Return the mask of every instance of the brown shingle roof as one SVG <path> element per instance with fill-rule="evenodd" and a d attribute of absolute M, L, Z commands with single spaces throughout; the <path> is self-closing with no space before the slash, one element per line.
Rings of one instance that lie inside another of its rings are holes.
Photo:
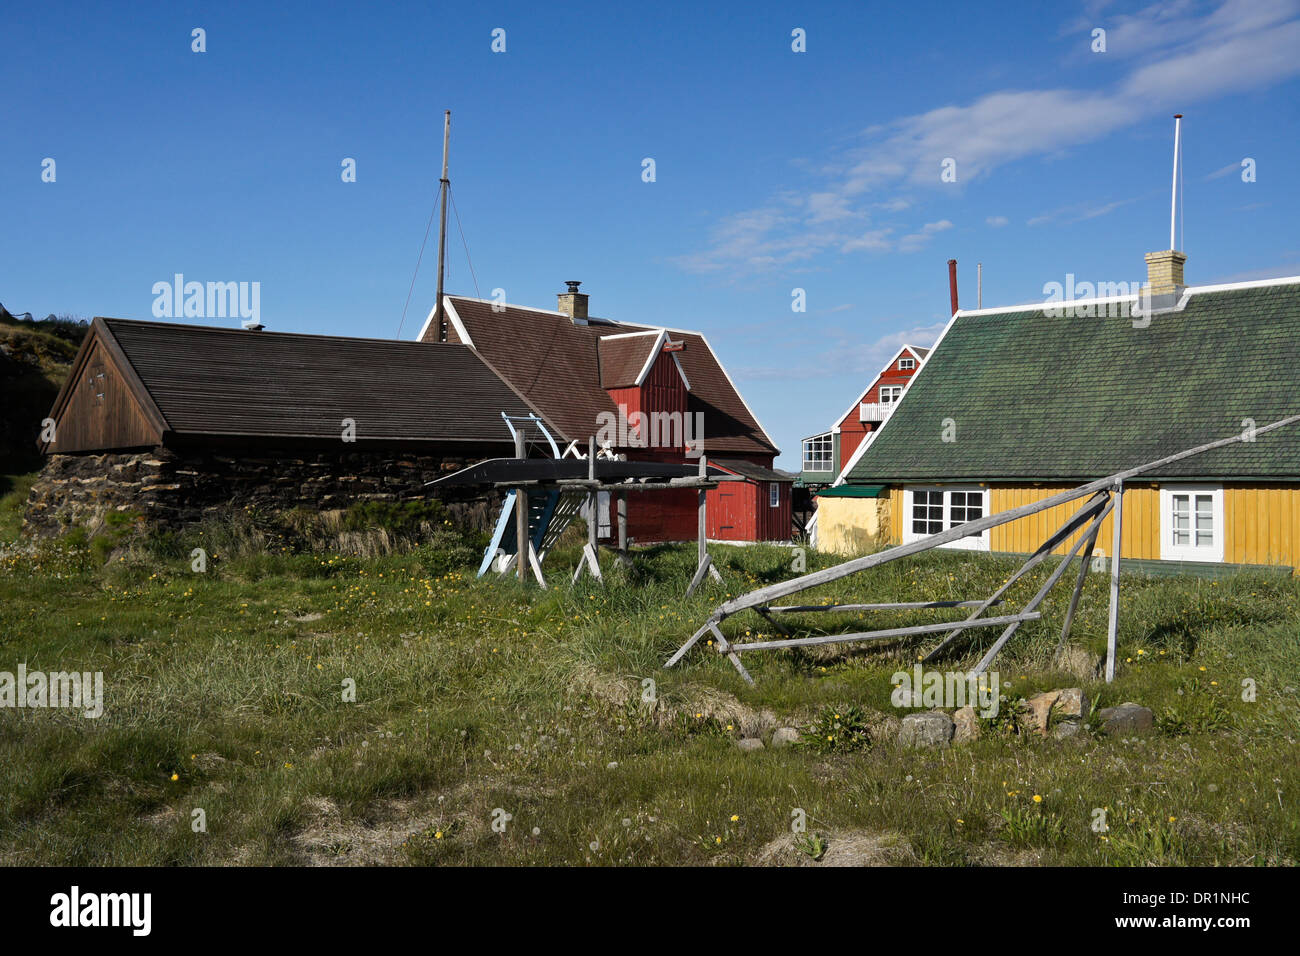
<path fill-rule="evenodd" d="M 598 430 L 598 414 L 618 411 L 601 383 L 600 338 L 630 332 L 661 330 L 657 328 L 595 319 L 587 325 L 576 324 L 564 313 L 510 306 L 494 313 L 491 302 L 448 296 L 475 349 L 570 439 L 583 441 Z M 704 448 L 707 454 L 775 454 L 779 451 L 752 415 L 701 333 L 670 330 L 672 340 L 685 342 L 685 350 L 675 353 L 691 385 L 688 409 L 704 413 Z M 435 341 L 436 329 L 426 328 L 426 340 Z M 449 336 L 461 341 L 454 322 Z"/>
<path fill-rule="evenodd" d="M 795 476 L 774 470 L 745 460 L 718 458 L 710 459 L 709 463 L 755 481 L 793 482 Z"/>
<path fill-rule="evenodd" d="M 635 387 L 637 378 L 651 356 L 651 350 L 658 345 L 659 339 L 656 331 L 600 337 L 598 341 L 598 354 L 601 385 L 603 389 Z"/>
<path fill-rule="evenodd" d="M 500 413 L 524 416 L 533 410 L 478 354 L 462 345 L 239 330 L 116 319 L 96 319 L 121 347 L 136 375 L 174 433 L 339 439 L 344 417 L 355 420 L 357 441 L 509 441 Z"/>

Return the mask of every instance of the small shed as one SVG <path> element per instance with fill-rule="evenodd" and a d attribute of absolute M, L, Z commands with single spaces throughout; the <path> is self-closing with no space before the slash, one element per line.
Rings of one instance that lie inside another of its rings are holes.
<path fill-rule="evenodd" d="M 50 414 L 40 447 L 48 461 L 29 498 L 27 526 L 38 533 L 107 509 L 138 512 L 165 523 L 181 522 L 246 506 L 340 508 L 353 502 L 421 497 L 423 483 L 476 460 L 511 454 L 513 446 L 500 414 L 529 415 L 537 410 L 466 345 L 252 331 L 96 317 Z"/>

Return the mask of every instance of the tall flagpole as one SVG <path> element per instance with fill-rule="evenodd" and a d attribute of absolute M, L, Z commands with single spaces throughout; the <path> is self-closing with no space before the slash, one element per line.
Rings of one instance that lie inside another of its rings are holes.
<path fill-rule="evenodd" d="M 1175 229 L 1178 188 L 1178 176 L 1180 155 L 1180 131 L 1182 114 L 1175 114 L 1175 141 L 1171 206 L 1170 240 L 1169 249 L 1174 250 L 1178 248 L 1175 242 Z"/>
<path fill-rule="evenodd" d="M 444 118 L 444 141 L 442 167 L 442 173 L 440 181 L 441 203 L 439 244 L 435 317 L 438 330 L 439 341 L 444 342 L 448 339 L 443 301 L 446 228 L 448 193 L 449 189 L 448 166 L 450 119 L 450 111 L 446 110 Z"/>

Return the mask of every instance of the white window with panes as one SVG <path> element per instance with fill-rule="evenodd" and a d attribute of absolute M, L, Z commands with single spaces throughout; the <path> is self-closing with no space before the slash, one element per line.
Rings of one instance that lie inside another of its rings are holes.
<path fill-rule="evenodd" d="M 904 387 L 900 385 L 892 386 L 880 386 L 879 391 L 879 399 L 881 404 L 889 404 L 895 402 L 901 397 Z"/>
<path fill-rule="evenodd" d="M 912 358 L 899 358 L 898 367 L 901 370 L 911 370 L 915 368 L 917 362 Z"/>
<path fill-rule="evenodd" d="M 829 472 L 834 471 L 833 454 L 833 436 L 831 432 L 803 440 L 803 472 Z"/>
<path fill-rule="evenodd" d="M 904 516 L 903 542 L 910 543 L 988 515 L 988 491 L 976 486 L 916 486 L 904 488 Z M 988 531 L 968 536 L 951 543 L 947 547 L 974 550 L 989 550 Z"/>
<path fill-rule="evenodd" d="M 1223 488 L 1219 485 L 1174 485 L 1160 488 L 1161 526 L 1161 560 L 1220 562 L 1224 561 L 1224 532 Z"/>

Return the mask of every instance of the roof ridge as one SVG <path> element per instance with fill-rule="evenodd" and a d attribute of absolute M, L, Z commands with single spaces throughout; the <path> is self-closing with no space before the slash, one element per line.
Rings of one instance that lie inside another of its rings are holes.
<path fill-rule="evenodd" d="M 1019 312 L 1087 306 L 1097 304 L 1135 300 L 1139 293 L 1128 293 L 1122 295 L 1076 299 L 1061 299 L 979 309 L 959 309 L 952 317 L 969 317 L 999 315 Z M 1257 280 L 1183 287 L 1182 298 L 1211 293 L 1300 284 L 1300 275 Z"/>
<path fill-rule="evenodd" d="M 464 343 L 454 342 L 423 342 L 416 340 L 360 336 L 334 335 L 319 333 L 262 330 L 257 332 L 242 329 L 175 322 L 156 321 L 110 317 L 96 317 L 107 323 L 119 323 L 130 326 L 173 329 L 195 331 L 210 333 L 222 333 L 247 337 L 251 335 L 266 337 L 308 339 L 340 340 L 352 343 L 375 343 L 389 345 L 416 346 L 452 346 L 458 348 L 469 348 Z"/>

